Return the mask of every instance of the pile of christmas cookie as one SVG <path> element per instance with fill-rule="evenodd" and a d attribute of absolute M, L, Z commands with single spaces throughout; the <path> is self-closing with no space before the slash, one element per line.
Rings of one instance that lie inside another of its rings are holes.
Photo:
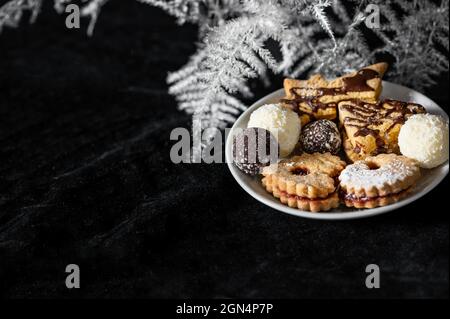
<path fill-rule="evenodd" d="M 250 115 L 247 128 L 233 137 L 233 159 L 236 166 L 245 173 L 253 176 L 262 175 L 262 186 L 282 203 L 293 207 L 314 212 L 330 210 L 344 204 L 349 207 L 362 208 L 371 208 L 390 204 L 408 196 L 421 174 L 421 168 L 429 169 L 440 165 L 448 160 L 448 122 L 442 117 L 426 113 L 425 108 L 419 104 L 388 99 L 378 100 L 382 89 L 382 79 L 388 64 L 378 63 L 330 81 L 317 74 L 306 80 L 284 79 L 285 97 L 275 104 L 262 105 Z"/>

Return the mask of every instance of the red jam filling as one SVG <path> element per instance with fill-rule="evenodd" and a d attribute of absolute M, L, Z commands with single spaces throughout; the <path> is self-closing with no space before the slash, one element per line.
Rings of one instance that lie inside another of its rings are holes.
<path fill-rule="evenodd" d="M 343 191 L 340 192 L 340 197 L 347 201 L 362 203 L 368 202 L 369 201 L 387 197 L 395 195 L 400 195 L 406 192 L 408 189 L 401 191 L 400 192 L 382 196 L 368 197 L 359 197 L 354 194 L 350 194 Z"/>
<path fill-rule="evenodd" d="M 297 200 L 301 200 L 316 201 L 325 200 L 330 198 L 335 193 L 328 194 L 330 195 L 324 198 L 316 198 L 312 199 L 307 197 L 298 196 L 298 195 L 289 194 L 285 191 L 280 191 L 280 194 L 284 196 L 284 197 L 293 198 Z"/>

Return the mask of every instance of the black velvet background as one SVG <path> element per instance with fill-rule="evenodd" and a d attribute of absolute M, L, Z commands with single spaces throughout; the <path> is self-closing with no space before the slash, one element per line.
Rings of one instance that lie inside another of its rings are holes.
<path fill-rule="evenodd" d="M 244 192 L 233 179 L 225 164 L 205 165 L 174 165 L 169 160 L 170 131 L 177 126 L 190 127 L 190 117 L 176 110 L 176 103 L 167 93 L 165 74 L 182 66 L 195 48 L 196 31 L 193 26 L 180 27 L 161 11 L 133 1 L 113 1 L 105 6 L 92 39 L 85 36 L 85 30 L 69 30 L 64 27 L 64 18 L 59 16 L 47 5 L 35 25 L 23 23 L 19 29 L 6 29 L 0 36 L 0 296 L 5 297 L 271 297 L 277 298 L 404 297 L 448 297 L 449 215 L 445 210 L 448 179 L 424 198 L 396 212 L 369 219 L 339 222 L 313 221 L 282 214 L 259 203 Z M 81 268 L 81 289 L 68 290 L 65 286 L 65 265 L 76 262 Z M 377 263 L 381 269 L 381 289 L 365 289 L 365 265 Z M 443 107 L 448 108 L 448 73 L 439 85 L 425 92 Z M 260 96 L 280 87 L 279 81 L 269 88 L 260 89 Z"/>

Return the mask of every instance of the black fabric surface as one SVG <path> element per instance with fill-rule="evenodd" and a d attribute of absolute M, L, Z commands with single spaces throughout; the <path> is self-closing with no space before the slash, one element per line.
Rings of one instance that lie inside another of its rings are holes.
<path fill-rule="evenodd" d="M 307 220 L 280 213 L 259 203 L 244 192 L 234 180 L 225 164 L 172 164 L 168 155 L 173 142 L 169 140 L 170 131 L 177 126 L 190 127 L 190 117 L 176 109 L 176 102 L 167 94 L 166 73 L 184 64 L 195 49 L 196 29 L 192 26 L 177 26 L 172 18 L 157 9 L 131 1 L 114 1 L 105 6 L 92 39 L 85 36 L 86 20 L 81 30 L 69 30 L 64 27 L 64 19 L 46 6 L 34 26 L 23 22 L 19 29 L 5 29 L 0 36 L 0 297 L 236 297 L 254 298 L 429 297 L 448 297 L 449 237 L 447 202 L 448 179 L 425 197 L 398 211 L 368 219 L 337 222 Z M 443 107 L 448 108 L 448 73 L 438 85 L 424 92 Z M 65 286 L 65 266 L 72 262 L 81 267 L 81 289 L 68 290 Z M 381 288 L 369 290 L 365 286 L 365 266 L 371 263 L 379 264 L 381 271 Z M 282 85 L 277 79 L 272 87 L 260 89 L 260 97 Z"/>

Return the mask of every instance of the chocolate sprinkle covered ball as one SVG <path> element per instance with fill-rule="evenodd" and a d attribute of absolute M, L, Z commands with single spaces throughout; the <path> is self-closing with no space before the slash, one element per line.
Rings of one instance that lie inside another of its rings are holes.
<path fill-rule="evenodd" d="M 327 120 L 320 120 L 310 123 L 303 128 L 300 138 L 301 145 L 304 152 L 309 153 L 313 153 L 317 152 L 322 153 L 331 152 L 329 153 L 335 154 L 339 152 L 341 145 L 341 139 L 339 131 L 335 123 L 331 121 Z"/>
<path fill-rule="evenodd" d="M 243 130 L 243 131 L 233 137 L 233 161 L 238 168 L 247 175 L 256 175 L 260 173 L 261 168 L 277 161 L 279 153 L 279 146 L 274 136 L 269 131 L 262 128 L 251 127 Z"/>

